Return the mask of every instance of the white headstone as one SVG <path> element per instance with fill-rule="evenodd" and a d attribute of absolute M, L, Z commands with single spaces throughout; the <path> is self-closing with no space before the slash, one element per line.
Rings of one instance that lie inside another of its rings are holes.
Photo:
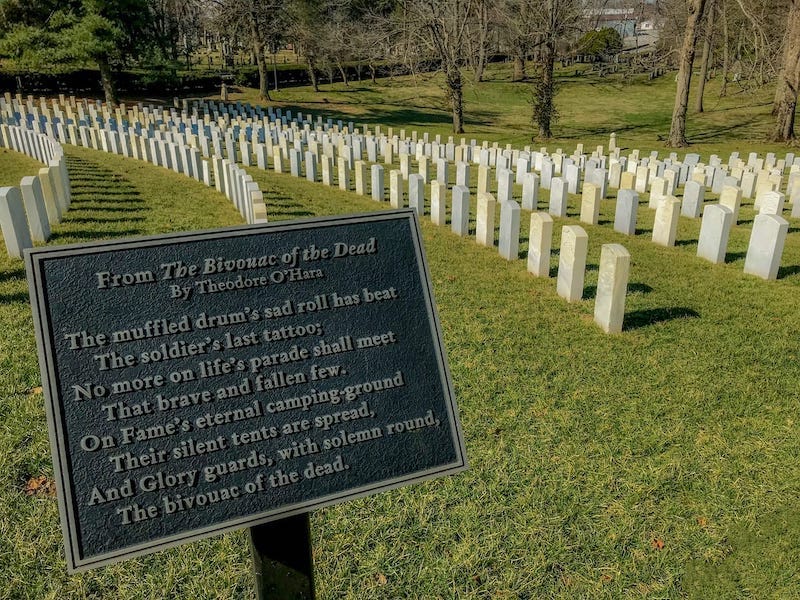
<path fill-rule="evenodd" d="M 437 173 L 436 180 L 446 185 L 448 183 L 449 171 L 449 164 L 447 160 L 443 158 L 440 158 L 436 160 Z"/>
<path fill-rule="evenodd" d="M 23 203 L 22 196 L 19 189 L 14 187 L 0 187 L 0 227 L 9 256 L 16 258 L 23 258 L 23 249 L 32 247 L 33 245 Z"/>
<path fill-rule="evenodd" d="M 470 177 L 470 170 L 468 162 L 457 162 L 456 165 L 456 185 L 460 185 L 464 186 L 469 187 Z"/>
<path fill-rule="evenodd" d="M 50 238 L 51 232 L 43 195 L 39 177 L 35 176 L 22 177 L 20 184 L 21 193 L 30 230 L 31 239 L 36 242 L 45 242 Z"/>
<path fill-rule="evenodd" d="M 744 273 L 752 274 L 767 280 L 773 280 L 777 278 L 786 237 L 788 233 L 789 222 L 781 217 L 773 214 L 760 214 L 755 217 L 744 266 Z"/>
<path fill-rule="evenodd" d="M 522 186 L 523 184 L 522 195 L 522 209 L 533 211 L 537 210 L 539 190 L 539 177 L 534 173 L 526 173 L 523 177 Z"/>
<path fill-rule="evenodd" d="M 656 211 L 653 228 L 652 239 L 655 244 L 670 247 L 675 245 L 681 201 L 673 196 L 667 196 L 660 204 Z"/>
<path fill-rule="evenodd" d="M 741 188 L 732 186 L 723 186 L 722 193 L 721 191 L 719 204 L 728 208 L 732 211 L 732 224 L 736 225 L 738 221 L 738 217 L 741 204 L 742 194 Z"/>
<path fill-rule="evenodd" d="M 580 221 L 590 224 L 597 225 L 599 221 L 601 191 L 599 187 L 593 183 L 586 182 L 583 186 L 581 204 Z"/>
<path fill-rule="evenodd" d="M 469 217 L 470 209 L 469 188 L 465 186 L 457 185 L 452 188 L 451 230 L 461 237 L 469 235 Z"/>
<path fill-rule="evenodd" d="M 764 193 L 759 197 L 760 201 L 760 207 L 759 214 L 771 214 L 780 216 L 782 214 L 785 201 L 785 195 L 779 192 L 773 191 L 769 191 Z"/>
<path fill-rule="evenodd" d="M 342 159 L 338 162 L 338 184 L 340 189 L 344 191 L 350 191 L 350 169 L 346 160 Z"/>
<path fill-rule="evenodd" d="M 588 250 L 588 236 L 581 226 L 563 226 L 562 230 L 557 285 L 557 294 L 570 302 L 578 301 L 582 298 L 587 254 Z"/>
<path fill-rule="evenodd" d="M 658 205 L 667 195 L 667 182 L 665 178 L 657 177 L 652 180 L 650 193 L 648 207 L 652 209 L 657 209 Z"/>
<path fill-rule="evenodd" d="M 419 217 L 422 217 L 425 213 L 424 185 L 425 185 L 423 176 L 420 174 L 411 174 L 409 177 L 409 187 L 408 191 L 409 207 L 415 209 Z"/>
<path fill-rule="evenodd" d="M 715 264 L 724 263 L 730 230 L 733 222 L 733 211 L 726 206 L 719 204 L 710 204 L 705 206 L 698 241 L 697 255 Z"/>
<path fill-rule="evenodd" d="M 390 170 L 390 205 L 394 208 L 403 208 L 403 176 L 400 170 Z"/>
<path fill-rule="evenodd" d="M 701 215 L 705 194 L 705 186 L 694 181 L 690 181 L 685 184 L 683 199 L 681 205 L 681 215 L 691 218 L 697 218 Z"/>
<path fill-rule="evenodd" d="M 384 166 L 376 164 L 371 166 L 371 195 L 373 200 L 380 201 L 384 201 Z"/>
<path fill-rule="evenodd" d="M 476 239 L 478 244 L 489 247 L 494 245 L 495 208 L 497 203 L 494 197 L 489 194 L 482 193 L 478 195 L 477 204 L 476 227 Z"/>
<path fill-rule="evenodd" d="M 548 213 L 540 212 L 535 212 L 531 214 L 529 236 L 529 245 L 527 266 L 527 270 L 537 277 L 549 277 L 550 271 L 550 257 L 552 240 L 553 224 L 553 219 Z"/>
<path fill-rule="evenodd" d="M 62 218 L 62 206 L 57 196 L 58 192 L 54 184 L 54 179 L 51 174 L 49 167 L 44 167 L 39 170 L 39 178 L 45 205 L 49 222 L 51 226 L 60 223 Z"/>
<path fill-rule="evenodd" d="M 574 164 L 569 164 L 564 170 L 564 178 L 567 183 L 569 193 L 577 194 L 579 189 L 581 189 L 581 179 L 580 170 L 578 166 Z"/>
<path fill-rule="evenodd" d="M 519 252 L 520 218 L 520 207 L 514 200 L 508 200 L 500 203 L 500 226 L 498 250 L 501 256 L 507 260 L 517 260 Z"/>
<path fill-rule="evenodd" d="M 431 220 L 434 224 L 442 226 L 446 224 L 446 204 L 447 188 L 446 184 L 435 179 L 431 184 Z"/>
<path fill-rule="evenodd" d="M 499 170 L 498 171 L 498 186 L 497 199 L 501 204 L 504 202 L 511 201 L 512 199 L 514 175 L 510 170 L 504 168 Z"/>
<path fill-rule="evenodd" d="M 635 235 L 638 209 L 639 200 L 638 195 L 634 190 L 626 189 L 622 189 L 618 191 L 617 197 L 614 226 L 615 231 L 631 236 Z"/>
<path fill-rule="evenodd" d="M 622 332 L 625 304 L 630 266 L 630 254 L 621 244 L 603 244 L 601 253 L 594 313 L 594 321 L 607 333 L 618 333 Z"/>
<path fill-rule="evenodd" d="M 323 185 L 330 186 L 334 186 L 334 179 L 333 175 L 334 171 L 333 163 L 333 159 L 331 156 L 323 154 L 320 159 L 321 161 L 321 171 L 322 181 Z"/>
<path fill-rule="evenodd" d="M 367 163 L 361 160 L 356 160 L 354 164 L 355 184 L 355 192 L 359 195 L 367 195 Z"/>
<path fill-rule="evenodd" d="M 549 213 L 554 216 L 562 217 L 566 217 L 567 211 L 567 182 L 558 177 L 555 177 L 551 179 L 549 206 Z"/>

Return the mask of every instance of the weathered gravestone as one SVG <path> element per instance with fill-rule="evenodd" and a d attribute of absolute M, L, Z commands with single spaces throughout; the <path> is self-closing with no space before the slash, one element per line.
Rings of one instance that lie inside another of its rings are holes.
<path fill-rule="evenodd" d="M 527 265 L 527 270 L 537 277 L 549 277 L 551 245 L 552 243 L 553 221 L 552 217 L 548 213 L 540 212 L 531 213 L 529 235 L 529 245 Z"/>
<path fill-rule="evenodd" d="M 639 199 L 637 194 L 634 190 L 628 189 L 619 189 L 617 197 L 614 226 L 614 230 L 629 236 L 635 235 Z"/>
<path fill-rule="evenodd" d="M 588 235 L 581 226 L 563 226 L 562 231 L 557 282 L 557 294 L 570 302 L 575 302 L 581 299 L 583 295 L 583 288 L 588 247 Z"/>
<path fill-rule="evenodd" d="M 436 180 L 431 182 L 431 220 L 434 224 L 442 226 L 446 224 L 446 204 L 447 188 L 446 184 Z"/>
<path fill-rule="evenodd" d="M 733 211 L 728 207 L 721 204 L 709 204 L 704 208 L 698 243 L 697 255 L 715 264 L 724 263 L 730 231 L 733 221 Z"/>
<path fill-rule="evenodd" d="M 555 177 L 551 180 L 549 204 L 549 213 L 554 216 L 565 218 L 567 214 L 567 202 L 568 198 L 567 193 L 568 188 L 567 183 L 559 177 Z"/>
<path fill-rule="evenodd" d="M 672 196 L 667 196 L 661 203 L 657 209 L 654 221 L 652 236 L 652 241 L 657 244 L 663 246 L 670 247 L 675 245 L 681 201 Z"/>
<path fill-rule="evenodd" d="M 587 181 L 583 186 L 581 203 L 580 220 L 583 222 L 596 225 L 599 221 L 599 217 L 601 194 L 600 188 L 596 185 Z"/>
<path fill-rule="evenodd" d="M 771 214 L 760 214 L 755 216 L 748 247 L 744 268 L 745 273 L 752 274 L 767 280 L 775 280 L 778 274 L 785 242 L 788 232 L 789 222 L 779 216 Z"/>
<path fill-rule="evenodd" d="M 478 194 L 477 202 L 476 223 L 476 239 L 477 243 L 483 246 L 492 247 L 494 243 L 495 215 L 496 206 L 497 202 L 491 194 Z"/>
<path fill-rule="evenodd" d="M 621 333 L 623 325 L 624 311 L 630 267 L 630 255 L 626 248 L 618 244 L 604 244 L 601 249 L 601 254 L 594 314 L 594 321 L 607 333 Z"/>
<path fill-rule="evenodd" d="M 306 511 L 467 468 L 465 454 L 416 218 L 409 210 L 352 217 L 335 217 L 299 222 L 29 250 L 26 256 L 68 566 L 72 570 L 83 570 L 230 530 L 251 527 L 257 569 L 268 568 L 263 546 L 272 545 L 271 557 L 307 538 Z M 259 534 L 265 523 L 278 520 L 270 529 L 270 540 Z"/>
<path fill-rule="evenodd" d="M 509 200 L 504 202 L 500 203 L 501 209 L 499 238 L 498 249 L 501 256 L 507 260 L 514 260 L 518 259 L 519 247 L 520 223 L 520 207 L 514 200 Z"/>
<path fill-rule="evenodd" d="M 451 230 L 459 236 L 467 236 L 469 232 L 470 197 L 469 190 L 466 186 L 457 185 L 452 188 Z"/>

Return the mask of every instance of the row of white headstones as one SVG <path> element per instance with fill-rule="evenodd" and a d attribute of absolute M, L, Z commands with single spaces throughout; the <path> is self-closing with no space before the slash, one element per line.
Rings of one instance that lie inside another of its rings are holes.
<path fill-rule="evenodd" d="M 45 242 L 50 239 L 52 226 L 60 223 L 71 202 L 71 188 L 63 149 L 58 141 L 48 135 L 18 126 L 0 124 L 0 146 L 25 154 L 50 166 L 41 168 L 38 175 L 23 177 L 18 187 L 0 187 L 0 226 L 8 254 L 15 258 L 22 258 L 24 249 L 32 246 L 34 242 Z M 80 139 L 86 147 L 140 159 L 202 181 L 207 187 L 212 185 L 207 161 L 199 159 L 198 151 L 183 144 L 132 136 L 122 139 L 117 133 L 87 127 L 82 129 Z M 266 211 L 262 193 L 253 179 L 244 169 L 226 159 L 213 160 L 215 187 L 230 199 L 248 223 L 266 222 Z"/>
<path fill-rule="evenodd" d="M 401 169 L 391 171 L 389 191 L 392 206 L 403 205 L 402 179 L 409 180 L 409 205 L 424 215 L 424 183 L 431 183 L 431 212 L 433 221 L 445 224 L 448 158 L 463 159 L 456 162 L 456 184 L 453 188 L 453 231 L 466 236 L 469 216 L 469 159 L 478 164 L 478 228 L 494 236 L 494 227 L 484 227 L 480 220 L 493 198 L 488 194 L 492 180 L 490 166 L 496 166 L 497 194 L 502 208 L 510 201 L 514 182 L 522 183 L 522 208 L 537 210 L 539 186 L 550 189 L 550 212 L 557 216 L 566 216 L 567 191 L 577 190 L 582 174 L 588 179 L 582 188 L 581 220 L 597 225 L 600 199 L 605 197 L 608 185 L 651 190 L 651 206 L 658 209 L 652 238 L 663 245 L 674 245 L 680 201 L 670 195 L 690 173 L 673 155 L 662 163 L 653 155 L 640 161 L 636 150 L 628 157 L 620 157 L 613 134 L 610 143 L 611 156 L 605 157 L 600 146 L 590 159 L 579 145 L 573 157 L 567 157 L 559 150 L 554 154 L 524 150 L 489 148 L 487 143 L 455 146 L 451 138 L 447 144 L 428 142 L 426 133 L 418 144 L 414 131 L 409 142 L 402 131 L 399 138 L 366 134 L 362 136 L 331 124 L 323 126 L 319 117 L 315 131 L 310 130 L 313 120 L 300 115 L 294 120 L 272 112 L 262 124 L 250 116 L 243 121 L 240 114 L 231 119 L 232 105 L 194 104 L 192 116 L 186 109 L 180 115 L 174 110 L 139 107 L 127 112 L 130 122 L 137 118 L 144 125 L 154 125 L 160 116 L 159 130 L 138 137 L 132 129 L 121 135 L 107 127 L 112 113 L 99 104 L 67 104 L 63 110 L 53 102 L 55 117 L 69 116 L 72 108 L 96 121 L 105 116 L 106 128 L 57 124 L 48 128 L 74 142 L 80 139 L 86 145 L 135 156 L 140 145 L 142 155 L 150 154 L 159 165 L 159 154 L 176 166 L 185 154 L 184 165 L 199 162 L 197 145 L 205 156 L 210 153 L 209 136 L 213 142 L 215 185 L 231 197 L 237 194 L 226 182 L 225 173 L 236 167 L 234 161 L 238 156 L 248 166 L 254 154 L 259 168 L 267 168 L 270 156 L 277 172 L 288 171 L 299 177 L 303 169 L 308 180 L 317 181 L 320 160 L 323 184 L 333 185 L 334 163 L 338 166 L 338 184 L 343 189 L 350 189 L 351 171 L 355 172 L 355 191 L 367 195 L 367 163 L 362 160 L 365 148 L 370 162 L 376 162 L 378 151 L 390 165 L 397 150 Z M 723 217 L 709 218 L 719 212 L 714 208 L 705 214 L 698 254 L 716 262 L 723 259 L 730 223 Z M 615 229 L 630 235 L 634 234 L 638 197 L 624 189 L 619 193 Z M 715 156 L 709 166 L 695 163 L 691 176 L 715 185 L 724 171 Z M 506 228 L 501 214 L 500 251 L 506 255 L 519 237 L 518 216 L 516 234 L 512 231 L 514 219 L 510 217 Z M 791 157 L 778 162 L 768 155 L 766 160 L 751 156 L 748 166 L 734 165 L 745 179 L 751 174 L 747 168 L 769 166 L 785 168 Z M 384 188 L 383 167 L 375 163 L 371 169 L 372 197 L 383 201 Z M 777 272 L 781 251 L 772 251 L 768 271 L 746 264 L 745 270 L 757 274 Z M 201 125 L 197 136 L 183 134 L 177 129 L 181 122 Z M 248 222 L 253 222 L 253 203 L 235 201 Z M 228 126 L 232 123 L 251 126 L 250 132 L 242 131 L 237 144 Z M 758 218 L 750 244 L 767 236 L 761 235 L 763 228 Z M 560 283 L 558 292 L 570 300 L 576 292 L 566 292 L 566 283 Z M 775 172 L 766 172 L 772 189 L 781 184 L 774 182 Z M 415 156 L 419 173 L 411 173 L 411 154 Z M 436 182 L 431 179 L 431 157 L 436 163 Z M 207 164 L 203 161 L 203 181 L 209 185 Z M 694 201 L 695 211 L 702 205 L 703 192 Z M 579 272 L 582 292 L 583 269 L 571 268 L 570 273 Z M 749 257 L 764 257 L 764 252 L 748 252 Z M 221 159 L 223 138 L 228 159 Z M 693 195 L 684 193 L 684 209 Z M 576 280 L 573 275 L 559 278 L 561 282 Z M 792 163 L 790 181 L 799 168 Z M 739 155 L 734 154 L 728 162 L 735 165 Z M 118 122 L 122 122 L 124 113 L 117 109 Z M 207 112 L 202 117 L 197 114 L 198 106 Z M 603 168 L 607 159 L 611 162 L 608 173 Z M 700 184 L 692 180 L 686 190 Z M 28 109 L 36 113 L 29 97 Z M 41 113 L 50 111 L 43 102 Z M 563 171 L 565 178 L 553 176 Z M 212 109 L 216 120 L 209 118 Z M 204 135 L 208 126 L 211 136 Z"/>
<path fill-rule="evenodd" d="M 71 202 L 71 188 L 63 148 L 59 142 L 43 134 L 19 127 L 0 126 L 0 146 L 26 155 L 47 166 L 40 168 L 37 175 L 22 177 L 19 187 L 0 187 L 0 226 L 8 254 L 15 258 L 22 258 L 24 249 L 32 247 L 34 242 L 47 242 L 51 235 L 51 225 L 60 223 Z"/>

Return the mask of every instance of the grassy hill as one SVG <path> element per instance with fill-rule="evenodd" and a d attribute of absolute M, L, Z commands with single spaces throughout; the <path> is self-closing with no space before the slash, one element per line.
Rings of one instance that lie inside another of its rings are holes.
<path fill-rule="evenodd" d="M 311 516 L 319 599 L 412 598 L 788 598 L 800 596 L 800 482 L 797 390 L 800 383 L 798 287 L 800 283 L 800 239 L 797 219 L 792 221 L 779 281 L 765 282 L 741 273 L 754 211 L 746 206 L 730 239 L 728 263 L 716 267 L 695 257 L 699 222 L 681 218 L 676 249 L 651 244 L 652 211 L 640 207 L 639 233 L 631 239 L 612 231 L 613 200 L 605 200 L 599 226 L 589 226 L 589 256 L 583 301 L 568 305 L 555 294 L 555 280 L 530 277 L 522 260 L 507 263 L 496 252 L 423 221 L 422 230 L 472 468 L 465 473 L 318 511 Z M 0 598 L 246 598 L 251 592 L 249 553 L 243 533 L 226 535 L 71 577 L 66 575 L 56 503 L 48 486 L 52 471 L 24 268 L 19 261 L 0 258 L 0 455 Z M 221 195 L 171 172 L 119 157 L 67 146 L 74 203 L 52 244 L 219 226 L 239 222 L 237 213 Z M 671 82 L 665 78 L 640 84 L 566 82 L 558 101 L 563 114 L 557 144 L 604 143 L 608 132 L 617 131 L 622 145 L 657 149 Z M 438 98 L 435 80 L 414 89 L 397 80 L 364 95 L 338 88 L 317 94 L 295 90 L 280 93 L 282 103 L 374 123 L 446 133 L 449 115 L 432 109 Z M 264 194 L 271 220 L 368 211 L 387 207 L 357 195 L 250 168 Z M 467 136 L 528 143 L 525 85 L 493 80 L 479 87 L 480 96 L 467 102 Z M 591 322 L 601 244 L 620 242 L 633 254 L 624 332 L 607 336 Z M 690 120 L 690 135 L 707 134 L 700 152 L 769 148 L 749 142 L 768 128 L 768 107 L 754 95 L 748 105 L 710 110 L 725 131 Z M 555 220 L 553 249 L 558 249 L 561 225 L 577 224 L 578 199 L 571 196 L 568 218 Z M 4 185 L 14 167 L 17 155 L 0 153 Z M 523 211 L 522 255 L 526 250 L 528 213 Z"/>
<path fill-rule="evenodd" d="M 619 73 L 604 77 L 584 72 L 584 65 L 559 71 L 559 91 L 555 102 L 560 117 L 553 129 L 554 139 L 532 141 L 530 83 L 511 82 L 511 69 L 507 64 L 488 65 L 484 82 L 476 84 L 469 78 L 464 89 L 465 133 L 462 137 L 533 146 L 547 145 L 551 150 L 561 146 L 570 153 L 577 143 L 584 143 L 587 149 L 602 144 L 607 147 L 609 134 L 616 131 L 619 147 L 664 151 L 664 140 L 669 132 L 675 91 L 674 72 L 650 81 L 646 75 L 629 76 Z M 452 119 L 444 98 L 442 77 L 437 74 L 421 74 L 416 77 L 398 77 L 378 80 L 376 84 L 355 81 L 348 87 L 341 83 L 323 84 L 319 93 L 308 87 L 288 88 L 271 94 L 274 104 L 364 123 L 405 128 L 408 134 L 414 128 L 452 136 Z M 776 145 L 763 143 L 773 123 L 771 115 L 772 87 L 751 90 L 730 82 L 727 94 L 721 98 L 719 78 L 708 81 L 706 88 L 704 113 L 689 112 L 687 134 L 693 145 L 692 150 L 706 155 L 717 153 L 725 160 L 731 150 L 766 152 L 776 150 Z M 230 98 L 257 102 L 257 90 L 243 89 Z M 694 92 L 689 105 L 694 108 Z"/>

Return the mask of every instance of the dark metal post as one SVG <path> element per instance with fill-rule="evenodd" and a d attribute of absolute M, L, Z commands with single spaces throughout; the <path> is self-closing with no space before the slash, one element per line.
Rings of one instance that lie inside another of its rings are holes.
<path fill-rule="evenodd" d="M 309 513 L 300 514 L 249 528 L 257 600 L 314 600 L 313 565 L 310 531 Z"/>

